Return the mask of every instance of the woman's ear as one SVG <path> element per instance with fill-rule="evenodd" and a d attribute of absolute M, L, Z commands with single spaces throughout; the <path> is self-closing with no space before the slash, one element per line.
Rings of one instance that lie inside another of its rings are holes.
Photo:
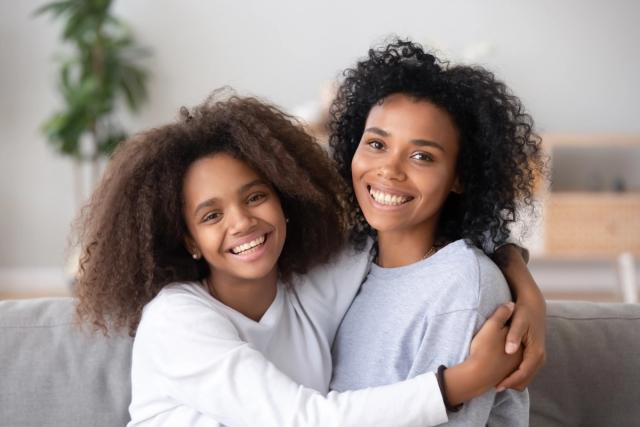
<path fill-rule="evenodd" d="M 457 194 L 461 194 L 465 191 L 464 190 L 462 183 L 461 183 L 458 175 L 457 174 L 453 185 L 451 191 Z"/>

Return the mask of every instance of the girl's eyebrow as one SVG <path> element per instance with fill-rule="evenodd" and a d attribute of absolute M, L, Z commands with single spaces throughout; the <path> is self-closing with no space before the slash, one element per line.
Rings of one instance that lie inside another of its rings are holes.
<path fill-rule="evenodd" d="M 414 139 L 409 141 L 411 143 L 418 146 L 428 146 L 436 148 L 444 152 L 445 148 L 440 144 L 434 141 L 427 140 L 423 139 Z M 370 127 L 365 129 L 365 132 L 373 133 L 383 137 L 388 137 L 392 134 L 382 129 L 377 127 Z"/>
<path fill-rule="evenodd" d="M 258 178 L 248 183 L 241 186 L 238 190 L 238 194 L 242 194 L 251 188 L 255 186 L 268 185 L 264 180 Z M 219 199 L 215 197 L 206 200 L 198 204 L 194 211 L 194 216 L 197 216 L 198 212 L 202 209 L 212 207 L 215 203 L 219 201 Z"/>
<path fill-rule="evenodd" d="M 240 188 L 237 193 L 242 193 L 255 186 L 258 186 L 263 185 L 268 186 L 268 184 L 262 179 L 258 178 L 240 187 Z"/>

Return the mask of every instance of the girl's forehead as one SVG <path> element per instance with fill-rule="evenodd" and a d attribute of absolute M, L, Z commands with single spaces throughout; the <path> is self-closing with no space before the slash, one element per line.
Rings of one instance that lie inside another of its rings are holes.
<path fill-rule="evenodd" d="M 266 183 L 266 181 L 261 174 L 245 162 L 230 155 L 225 153 L 220 153 L 214 155 L 201 158 L 192 163 L 185 176 L 183 185 L 186 198 L 190 195 L 199 195 L 205 193 L 221 197 L 222 196 L 237 193 L 245 188 L 247 183 L 258 181 Z"/>

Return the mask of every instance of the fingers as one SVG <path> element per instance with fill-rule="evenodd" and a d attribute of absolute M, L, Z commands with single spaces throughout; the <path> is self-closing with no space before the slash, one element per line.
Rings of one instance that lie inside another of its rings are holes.
<path fill-rule="evenodd" d="M 519 310 L 514 313 L 505 344 L 505 352 L 508 354 L 514 354 L 518 349 L 529 328 L 529 324 L 528 319 L 522 311 Z"/>
<path fill-rule="evenodd" d="M 500 329 L 504 328 L 506 323 L 507 323 L 513 313 L 515 305 L 512 301 L 501 305 L 497 308 L 492 316 L 488 318 L 486 322 L 489 323 L 494 324 Z"/>
<path fill-rule="evenodd" d="M 507 389 L 514 389 L 519 391 L 523 391 L 531 381 L 534 375 L 527 375 L 527 368 L 523 368 L 521 363 L 521 366 L 510 375 L 501 382 L 497 387 L 497 391 L 500 392 Z"/>
<path fill-rule="evenodd" d="M 544 365 L 544 352 L 540 352 L 526 347 L 523 356 L 523 360 L 516 370 L 497 385 L 497 391 L 501 391 L 508 388 L 522 391 L 530 384 L 538 371 Z"/>

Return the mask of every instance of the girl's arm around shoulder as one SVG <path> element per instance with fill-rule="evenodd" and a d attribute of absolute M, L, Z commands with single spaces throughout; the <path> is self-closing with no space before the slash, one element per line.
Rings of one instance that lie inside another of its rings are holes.
<path fill-rule="evenodd" d="M 398 384 L 343 393 L 331 392 L 326 396 L 296 383 L 281 372 L 261 354 L 240 338 L 240 334 L 229 320 L 195 295 L 177 292 L 163 294 L 145 308 L 133 352 L 144 352 L 153 365 L 153 378 L 147 379 L 161 386 L 161 392 L 175 400 L 176 406 L 188 406 L 221 423 L 236 426 L 260 424 L 266 426 L 340 425 L 344 426 L 369 425 L 434 425 L 447 421 L 446 413 L 434 374 L 429 373 Z"/>
<path fill-rule="evenodd" d="M 315 267 L 306 274 L 294 277 L 293 289 L 307 313 L 314 313 L 314 318 L 324 323 L 331 339 L 361 285 L 364 281 L 370 269 L 371 261 L 371 248 L 373 243 L 370 239 L 362 250 L 355 249 L 352 245 L 346 243 L 341 251 L 333 256 L 329 262 Z"/>

